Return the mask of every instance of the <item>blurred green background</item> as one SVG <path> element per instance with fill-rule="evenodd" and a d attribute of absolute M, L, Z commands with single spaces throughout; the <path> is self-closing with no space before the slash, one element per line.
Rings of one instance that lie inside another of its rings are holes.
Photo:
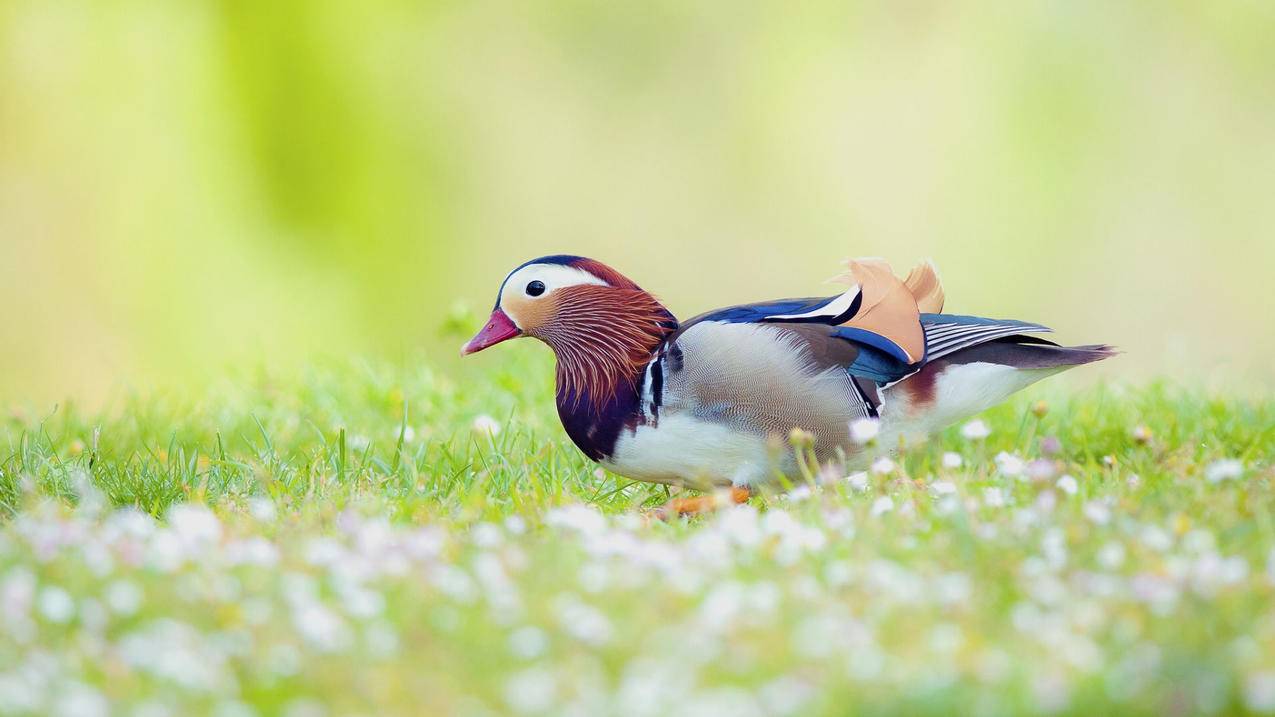
<path fill-rule="evenodd" d="M 847 255 L 885 255 L 901 270 L 919 257 L 934 257 L 945 275 L 950 310 L 1052 323 L 1067 342 L 1117 342 L 1128 354 L 1102 368 L 1110 375 L 1271 382 L 1275 337 L 1271 277 L 1275 255 L 1275 5 L 1269 2 L 702 2 L 592 3 L 137 0 L 3 0 L 0 14 L 0 399 L 29 400 L 102 396 L 114 386 L 195 382 L 234 361 L 292 366 L 320 355 L 429 356 L 450 366 L 459 338 L 439 331 L 458 305 L 483 313 L 508 269 L 543 252 L 577 252 L 606 260 L 658 294 L 683 316 L 730 302 L 818 292 Z"/>

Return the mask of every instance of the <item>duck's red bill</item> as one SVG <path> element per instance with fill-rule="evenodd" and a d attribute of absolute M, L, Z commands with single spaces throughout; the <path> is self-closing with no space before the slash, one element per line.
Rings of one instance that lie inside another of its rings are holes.
<path fill-rule="evenodd" d="M 522 333 L 507 315 L 500 309 L 495 309 L 486 325 L 467 343 L 461 349 L 462 356 L 472 354 L 504 341 L 517 337 Z"/>

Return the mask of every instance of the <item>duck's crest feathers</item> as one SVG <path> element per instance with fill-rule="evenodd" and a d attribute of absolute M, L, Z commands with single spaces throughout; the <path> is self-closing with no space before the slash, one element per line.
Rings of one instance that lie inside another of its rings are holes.
<path fill-rule="evenodd" d="M 945 294 L 934 263 L 930 260 L 924 260 L 913 269 L 903 282 L 915 299 L 920 313 L 942 313 L 945 301 Z"/>

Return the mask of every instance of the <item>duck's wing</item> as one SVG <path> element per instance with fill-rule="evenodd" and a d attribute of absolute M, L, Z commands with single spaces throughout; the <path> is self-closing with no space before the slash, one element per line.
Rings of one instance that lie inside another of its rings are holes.
<path fill-rule="evenodd" d="M 835 280 L 850 285 L 843 293 L 831 297 L 788 299 L 730 307 L 705 314 L 683 324 L 682 330 L 702 321 L 767 324 L 778 326 L 818 326 L 826 329 L 800 332 L 817 346 L 820 339 L 829 343 L 823 354 L 840 355 L 845 353 L 844 343 L 853 345 L 854 361 L 845 367 L 853 375 L 884 383 L 896 381 L 917 370 L 926 358 L 926 338 L 920 319 L 921 304 L 928 308 L 942 308 L 943 290 L 932 264 L 927 263 L 915 268 L 906 281 L 898 279 L 883 259 L 857 259 L 847 262 L 847 271 Z"/>
<path fill-rule="evenodd" d="M 876 415 L 882 400 L 876 381 L 851 369 L 868 349 L 833 336 L 834 327 L 815 323 L 790 324 L 702 319 L 686 325 L 671 337 L 649 368 L 642 402 L 652 420 L 668 412 L 688 411 L 698 419 L 745 428 L 755 433 L 785 435 L 794 427 L 800 427 L 822 436 L 828 447 L 834 439 L 845 439 L 847 420 Z"/>
<path fill-rule="evenodd" d="M 980 317 L 950 314 L 926 313 L 919 317 L 924 332 L 927 350 L 927 363 L 967 348 L 997 340 L 1018 337 L 1024 342 L 1056 345 L 1044 339 L 1027 337 L 1026 334 L 1049 333 L 1053 330 L 1040 324 L 1008 319 L 992 319 Z"/>

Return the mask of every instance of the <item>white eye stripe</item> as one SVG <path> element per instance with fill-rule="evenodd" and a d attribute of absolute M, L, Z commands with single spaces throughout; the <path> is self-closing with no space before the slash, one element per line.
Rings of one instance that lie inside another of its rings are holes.
<path fill-rule="evenodd" d="M 607 283 L 589 272 L 571 266 L 552 264 L 533 264 L 521 268 L 510 274 L 506 281 L 501 293 L 502 300 L 510 294 L 528 296 L 527 287 L 533 281 L 541 281 L 546 289 L 541 296 L 563 287 L 578 285 L 597 285 L 606 286 Z"/>

